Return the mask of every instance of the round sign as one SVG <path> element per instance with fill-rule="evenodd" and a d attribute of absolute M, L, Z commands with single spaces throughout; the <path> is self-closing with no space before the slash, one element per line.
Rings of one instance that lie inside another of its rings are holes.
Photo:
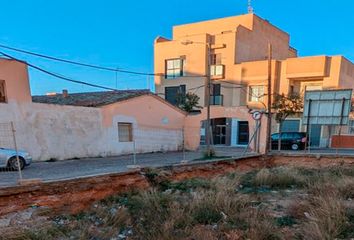
<path fill-rule="evenodd" d="M 262 116 L 262 113 L 258 111 L 256 111 L 252 113 L 252 116 L 254 120 L 260 120 Z"/>

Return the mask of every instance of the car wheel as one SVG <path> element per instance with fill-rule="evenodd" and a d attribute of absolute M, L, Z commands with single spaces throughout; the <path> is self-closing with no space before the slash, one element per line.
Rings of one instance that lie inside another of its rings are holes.
<path fill-rule="evenodd" d="M 297 144 L 292 144 L 291 147 L 292 150 L 299 150 L 299 145 Z"/>
<path fill-rule="evenodd" d="M 17 171 L 19 170 L 18 162 L 16 157 L 13 157 L 9 159 L 8 165 L 12 170 Z M 23 160 L 20 156 L 19 158 L 19 161 L 20 169 L 23 170 L 25 165 L 24 158 Z"/>

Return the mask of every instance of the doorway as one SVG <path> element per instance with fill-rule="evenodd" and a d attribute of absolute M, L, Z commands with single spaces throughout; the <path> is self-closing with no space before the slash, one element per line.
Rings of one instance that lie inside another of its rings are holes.
<path fill-rule="evenodd" d="M 310 125 L 309 133 L 310 135 L 310 146 L 313 147 L 318 147 L 320 146 L 320 142 L 321 136 L 322 125 L 317 125 L 318 124 L 314 125 Z"/>
<path fill-rule="evenodd" d="M 216 125 L 214 129 L 214 134 L 213 132 L 214 140 L 214 144 L 217 145 L 225 145 L 226 143 L 226 125 Z"/>
<path fill-rule="evenodd" d="M 238 144 L 241 145 L 247 145 L 249 142 L 249 125 L 248 121 L 239 121 L 238 124 Z"/>
<path fill-rule="evenodd" d="M 211 120 L 212 134 L 212 138 L 213 142 L 211 142 L 215 145 L 225 145 L 226 143 L 226 130 L 227 126 L 226 122 L 226 118 L 216 118 L 218 119 L 213 119 Z"/>

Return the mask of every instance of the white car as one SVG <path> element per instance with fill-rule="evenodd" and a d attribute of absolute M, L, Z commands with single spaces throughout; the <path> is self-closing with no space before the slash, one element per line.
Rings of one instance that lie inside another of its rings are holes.
<path fill-rule="evenodd" d="M 0 168 L 10 168 L 13 170 L 18 170 L 19 168 L 17 161 L 16 155 L 16 151 L 12 149 L 10 149 L 0 148 Z M 20 169 L 24 169 L 24 167 L 30 165 L 32 161 L 32 158 L 30 154 L 24 151 L 18 151 L 18 153 Z"/>

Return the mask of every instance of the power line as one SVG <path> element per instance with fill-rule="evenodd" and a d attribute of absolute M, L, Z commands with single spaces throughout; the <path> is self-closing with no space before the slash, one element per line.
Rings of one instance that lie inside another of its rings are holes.
<path fill-rule="evenodd" d="M 118 89 L 107 87 L 82 81 L 76 80 L 60 75 L 56 73 L 51 72 L 42 68 L 27 62 L 25 62 L 9 55 L 3 52 L 0 52 L 2 55 L 14 60 L 22 62 L 31 67 L 39 71 L 54 77 L 67 81 L 79 84 L 81 84 L 93 87 L 104 89 L 106 90 L 117 91 Z"/>
<path fill-rule="evenodd" d="M 119 72 L 133 74 L 140 75 L 157 76 L 161 76 L 161 74 L 147 73 L 140 72 L 134 71 L 123 70 L 118 68 L 112 68 L 101 66 L 84 63 L 79 62 L 50 56 L 24 50 L 7 46 L 3 45 L 0 44 L 0 47 L 3 48 L 14 51 L 24 53 L 26 54 L 35 56 L 52 60 L 80 66 L 92 68 L 102 70 L 114 72 Z"/>
<path fill-rule="evenodd" d="M 30 51 L 12 47 L 0 44 L 0 48 L 2 48 L 22 53 L 47 59 L 55 61 L 62 62 L 69 64 L 85 67 L 101 70 L 113 72 L 117 72 L 129 74 L 148 76 L 165 76 L 165 73 L 150 73 L 134 71 L 121 69 L 119 68 L 113 68 L 96 65 L 79 62 L 50 56 Z M 181 78 L 195 78 L 206 77 L 206 75 L 196 75 L 192 76 L 178 76 Z"/>

